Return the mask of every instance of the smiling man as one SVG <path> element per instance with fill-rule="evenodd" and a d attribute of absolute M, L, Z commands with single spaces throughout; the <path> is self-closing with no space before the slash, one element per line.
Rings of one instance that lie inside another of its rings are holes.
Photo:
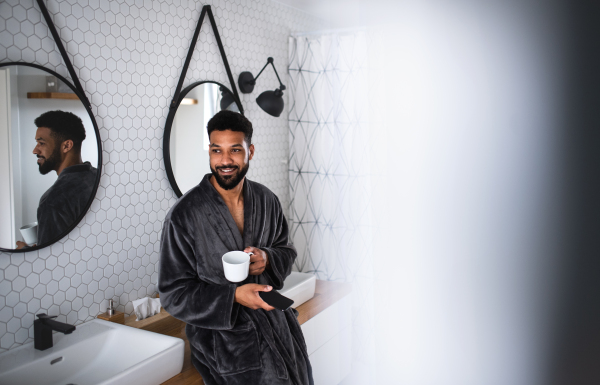
<path fill-rule="evenodd" d="M 288 243 L 288 229 L 281 205 L 277 197 L 263 185 L 248 180 L 245 176 L 254 153 L 254 147 L 251 143 L 252 125 L 243 115 L 229 111 L 220 111 L 208 122 L 210 166 L 211 170 L 198 185 L 186 193 L 170 210 L 164 222 L 161 244 L 159 290 L 164 308 L 173 316 L 187 323 L 186 331 L 192 352 L 192 361 L 207 385 L 219 384 L 313 384 L 311 368 L 304 339 L 294 308 L 283 311 L 275 310 L 260 298 L 259 292 L 282 288 L 284 280 L 289 274 L 297 254 L 293 246 Z M 221 256 L 234 249 L 252 253 L 248 279 L 238 283 L 231 283 L 225 278 Z"/>
<path fill-rule="evenodd" d="M 53 241 L 66 231 L 76 220 L 84 209 L 88 202 L 95 185 L 97 170 L 88 162 L 82 162 L 81 153 L 82 143 L 86 136 L 85 129 L 80 118 L 73 113 L 56 110 L 44 113 L 34 120 L 37 128 L 35 139 L 37 143 L 32 153 L 37 156 L 37 162 L 40 174 L 45 175 L 53 171 L 57 172 L 58 178 L 55 183 L 41 196 L 37 211 L 38 230 L 37 237 L 37 244 L 41 245 Z M 24 242 L 17 242 L 17 249 L 27 246 Z"/>

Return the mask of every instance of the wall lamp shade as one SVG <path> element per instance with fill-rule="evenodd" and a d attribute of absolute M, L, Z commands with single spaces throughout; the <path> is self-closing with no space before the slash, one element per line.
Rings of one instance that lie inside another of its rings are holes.
<path fill-rule="evenodd" d="M 284 108 L 283 93 L 280 89 L 277 89 L 273 91 L 268 90 L 260 94 L 256 101 L 260 108 L 269 114 L 275 117 L 279 117 Z"/>
<path fill-rule="evenodd" d="M 275 117 L 279 117 L 284 108 L 283 91 L 287 88 L 282 83 L 273 63 L 273 58 L 269 57 L 265 65 L 256 77 L 253 76 L 251 72 L 245 71 L 240 74 L 238 80 L 238 84 L 242 93 L 251 93 L 254 89 L 257 80 L 267 66 L 271 64 L 279 82 L 280 87 L 272 91 L 265 91 L 259 95 L 256 101 L 260 108 L 264 110 L 267 113 Z"/>
<path fill-rule="evenodd" d="M 227 110 L 235 112 L 240 113 L 240 111 L 231 92 L 230 92 L 222 87 L 220 87 L 220 89 L 222 97 L 220 102 L 220 106 L 221 110 Z"/>

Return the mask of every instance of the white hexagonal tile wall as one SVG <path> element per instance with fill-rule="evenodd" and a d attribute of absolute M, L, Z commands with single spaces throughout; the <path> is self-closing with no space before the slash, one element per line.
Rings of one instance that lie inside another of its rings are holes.
<path fill-rule="evenodd" d="M 63 322 L 81 323 L 94 317 L 105 307 L 109 295 L 117 302 L 117 309 L 131 313 L 131 300 L 156 292 L 159 241 L 163 218 L 176 200 L 167 180 L 162 155 L 163 130 L 168 108 L 201 8 L 201 3 L 185 2 L 83 1 L 49 0 L 48 9 L 89 98 L 98 124 L 103 145 L 103 170 L 99 189 L 91 208 L 82 221 L 69 235 L 50 247 L 26 254 L 0 254 L 0 268 L 4 276 L 0 283 L 0 352 L 31 340 L 34 313 L 38 311 L 58 315 Z M 302 12 L 272 1 L 208 0 L 212 7 L 234 77 L 246 70 L 257 73 L 270 55 L 274 58 L 280 75 L 285 78 L 288 54 L 288 37 L 290 32 L 324 28 L 320 21 Z M 69 78 L 66 68 L 37 6 L 32 2 L 0 1 L 0 61 L 25 60 L 45 66 Z M 286 115 L 276 119 L 262 112 L 254 101 L 259 91 L 277 85 L 277 80 L 273 71 L 265 71 L 255 93 L 240 95 L 248 118 L 254 123 L 257 155 L 249 172 L 249 177 L 272 188 L 286 208 L 289 201 L 287 167 L 281 163 L 288 155 L 288 131 Z M 229 85 L 213 34 L 206 19 L 184 83 L 208 78 Z"/>

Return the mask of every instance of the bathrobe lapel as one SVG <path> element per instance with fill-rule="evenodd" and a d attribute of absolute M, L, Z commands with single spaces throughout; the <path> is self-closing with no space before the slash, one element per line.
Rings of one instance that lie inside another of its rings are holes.
<path fill-rule="evenodd" d="M 249 183 L 245 181 L 243 193 L 244 195 L 244 224 L 243 245 L 242 251 L 245 247 L 259 245 L 254 240 L 254 232 L 253 219 L 255 215 L 254 204 L 253 199 L 252 188 Z"/>
<path fill-rule="evenodd" d="M 214 228 L 219 229 L 219 237 L 224 244 L 230 247 L 231 250 L 243 250 L 249 246 L 260 247 L 262 239 L 261 234 L 255 234 L 253 230 L 257 227 L 254 222 L 255 220 L 264 221 L 264 216 L 256 215 L 256 208 L 257 204 L 255 195 L 252 190 L 252 186 L 248 183 L 244 182 L 243 192 L 244 196 L 244 231 L 242 236 L 227 206 L 220 195 L 208 180 L 204 184 L 204 189 L 214 202 L 214 210 L 217 215 L 207 217 Z"/>
<path fill-rule="evenodd" d="M 217 233 L 222 243 L 228 247 L 231 251 L 244 249 L 244 242 L 235 222 L 227 206 L 220 195 L 208 180 L 208 176 L 200 183 L 203 189 L 211 200 L 211 208 L 214 215 L 208 215 L 208 220 L 215 229 L 218 229 Z M 244 207 L 244 226 L 246 226 L 246 207 Z"/>

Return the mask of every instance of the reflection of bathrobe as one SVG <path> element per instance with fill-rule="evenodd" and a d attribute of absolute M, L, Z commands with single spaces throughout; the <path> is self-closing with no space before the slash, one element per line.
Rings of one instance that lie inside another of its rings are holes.
<path fill-rule="evenodd" d="M 264 186 L 246 179 L 244 187 L 244 233 L 242 237 L 225 203 L 209 181 L 208 173 L 200 184 L 185 194 L 168 213 L 163 228 L 160 260 L 159 289 L 162 304 L 171 315 L 187 323 L 186 331 L 193 355 L 193 362 L 207 385 L 219 384 L 312 384 L 312 373 L 302 332 L 293 309 L 267 311 L 250 309 L 234 302 L 235 289 L 239 285 L 250 283 L 270 284 L 275 289 L 281 289 L 285 278 L 290 274 L 296 251 L 288 242 L 288 230 L 281 206 L 276 196 Z M 242 250 L 248 245 L 263 249 L 268 255 L 270 266 L 259 276 L 249 275 L 245 281 L 237 284 L 226 281 L 221 258 L 227 251 Z"/>
<path fill-rule="evenodd" d="M 54 183 L 41 197 L 37 211 L 38 230 L 37 237 L 37 245 L 40 245 L 57 240 L 58 237 L 64 234 L 69 227 L 74 224 L 79 216 L 84 210 L 90 200 L 95 185 L 97 173 L 97 169 L 91 166 L 90 162 L 85 163 L 68 167 L 63 170 Z"/>

